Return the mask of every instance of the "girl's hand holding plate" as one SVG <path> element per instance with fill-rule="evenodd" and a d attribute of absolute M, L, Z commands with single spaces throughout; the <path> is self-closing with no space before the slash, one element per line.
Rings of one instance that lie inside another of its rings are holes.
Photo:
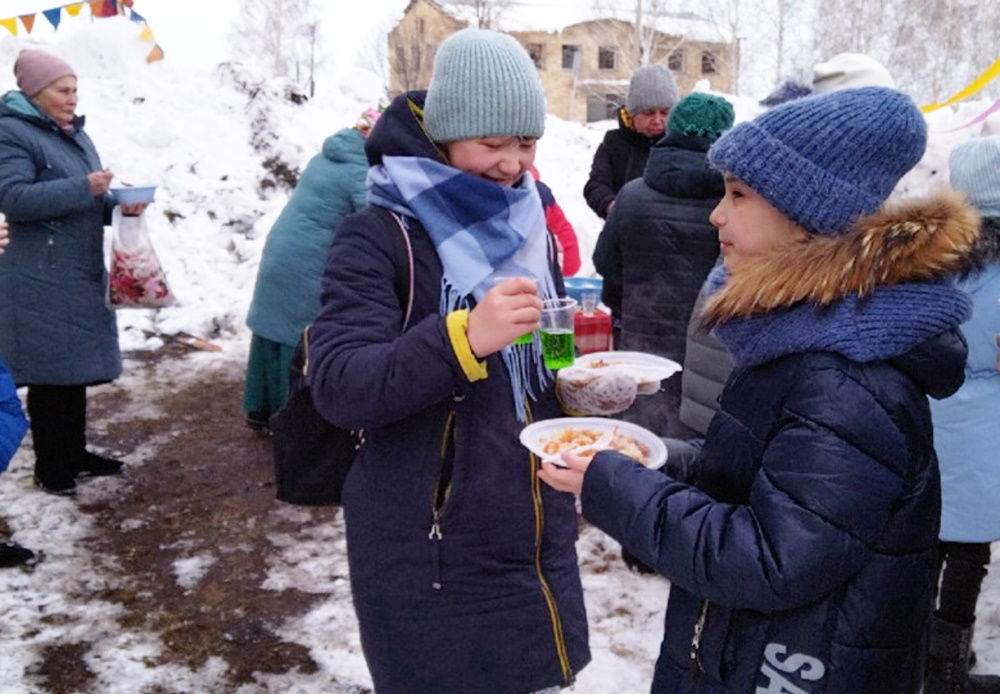
<path fill-rule="evenodd" d="M 560 467 L 550 462 L 543 462 L 539 470 L 538 475 L 541 480 L 558 491 L 572 493 L 577 495 L 581 494 L 585 473 L 592 461 L 592 457 L 586 457 L 572 451 L 567 451 L 561 454 L 562 460 L 566 467 Z"/>

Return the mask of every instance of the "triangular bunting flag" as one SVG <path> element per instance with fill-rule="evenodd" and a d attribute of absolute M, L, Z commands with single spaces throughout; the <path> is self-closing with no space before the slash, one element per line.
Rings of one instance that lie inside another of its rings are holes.
<path fill-rule="evenodd" d="M 138 13 L 132 10 L 130 14 L 130 18 L 133 22 L 142 23 L 146 21 L 144 17 Z"/>
<path fill-rule="evenodd" d="M 150 63 L 155 62 L 164 59 L 164 53 L 162 49 L 157 45 L 156 45 L 148 55 L 145 62 Z"/>
<path fill-rule="evenodd" d="M 17 36 L 17 27 L 16 18 L 9 18 L 5 19 L 0 19 L 0 25 L 6 28 L 12 35 Z"/>
<path fill-rule="evenodd" d="M 55 8 L 43 11 L 43 14 L 52 25 L 53 29 L 57 29 L 61 21 L 61 8 Z"/>
<path fill-rule="evenodd" d="M 117 15 L 117 6 L 114 0 L 90 0 L 89 4 L 93 18 L 103 18 Z"/>
<path fill-rule="evenodd" d="M 32 31 L 35 19 L 34 13 L 29 15 L 21 15 L 20 18 L 28 34 Z"/>
<path fill-rule="evenodd" d="M 147 23 L 144 27 L 139 36 L 140 39 L 152 42 L 156 42 L 155 41 L 153 33 Z"/>
<path fill-rule="evenodd" d="M 79 15 L 83 4 L 82 2 L 78 3 L 75 3 L 63 6 L 63 9 L 65 9 L 67 13 L 74 17 Z"/>

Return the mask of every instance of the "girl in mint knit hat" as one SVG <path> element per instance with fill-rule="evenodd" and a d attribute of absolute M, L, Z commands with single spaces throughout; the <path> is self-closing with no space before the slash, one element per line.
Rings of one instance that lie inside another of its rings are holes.
<path fill-rule="evenodd" d="M 367 138 L 369 208 L 342 220 L 326 262 L 322 308 L 314 324 L 309 379 L 317 410 L 340 427 L 363 429 L 365 439 L 347 478 L 343 494 L 352 592 L 367 664 L 379 694 L 529 693 L 568 686 L 589 659 L 586 618 L 574 544 L 578 526 L 573 497 L 539 484 L 537 459 L 518 443 L 518 432 L 530 421 L 560 416 L 553 373 L 544 368 L 536 341 L 514 345 L 515 338 L 537 330 L 542 299 L 560 295 L 562 283 L 535 182 L 528 172 L 545 122 L 545 96 L 530 56 L 511 36 L 469 28 L 453 35 L 438 48 L 429 91 L 400 94 L 386 110 Z M 406 228 L 413 259 L 409 308 L 394 291 L 393 236 L 401 233 L 393 216 Z"/>
<path fill-rule="evenodd" d="M 811 694 L 884 693 L 915 694 L 920 691 L 937 561 L 940 488 L 928 399 L 946 397 L 962 385 L 966 348 L 957 326 L 969 317 L 970 298 L 947 281 L 948 275 L 965 267 L 979 230 L 977 214 L 954 192 L 894 209 L 882 207 L 898 179 L 920 159 L 927 130 L 919 110 L 907 96 L 885 87 L 844 90 L 789 102 L 727 132 L 709 150 L 709 162 L 725 175 L 725 196 L 709 217 L 718 234 L 724 265 L 709 276 L 714 292 L 702 315 L 732 354 L 735 366 L 688 479 L 676 479 L 645 468 L 614 452 L 598 452 L 591 463 L 567 454 L 568 471 L 546 465 L 540 477 L 557 489 L 581 493 L 583 516 L 621 542 L 622 546 L 672 581 L 663 641 L 652 688 L 653 693 L 807 692 Z"/>

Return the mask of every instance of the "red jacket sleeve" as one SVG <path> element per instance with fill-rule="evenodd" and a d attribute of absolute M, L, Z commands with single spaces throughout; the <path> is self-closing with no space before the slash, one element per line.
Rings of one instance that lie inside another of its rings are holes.
<path fill-rule="evenodd" d="M 549 206 L 545 207 L 546 224 L 551 233 L 555 236 L 562 250 L 563 255 L 562 272 L 564 276 L 572 276 L 580 269 L 581 263 L 578 241 L 574 229 L 564 214 L 558 203 L 554 202 Z"/>

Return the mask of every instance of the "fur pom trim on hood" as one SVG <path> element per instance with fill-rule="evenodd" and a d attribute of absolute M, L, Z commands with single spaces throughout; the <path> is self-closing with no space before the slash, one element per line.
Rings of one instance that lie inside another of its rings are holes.
<path fill-rule="evenodd" d="M 806 239 L 761 257 L 743 262 L 718 292 L 709 299 L 703 312 L 703 320 L 710 326 L 737 317 L 748 317 L 808 301 L 825 307 L 849 295 L 868 296 L 878 287 L 939 279 L 968 270 L 979 235 L 980 217 L 959 192 L 946 191 L 931 198 L 888 205 L 873 214 L 859 218 L 846 233 L 839 236 L 809 235 Z"/>

